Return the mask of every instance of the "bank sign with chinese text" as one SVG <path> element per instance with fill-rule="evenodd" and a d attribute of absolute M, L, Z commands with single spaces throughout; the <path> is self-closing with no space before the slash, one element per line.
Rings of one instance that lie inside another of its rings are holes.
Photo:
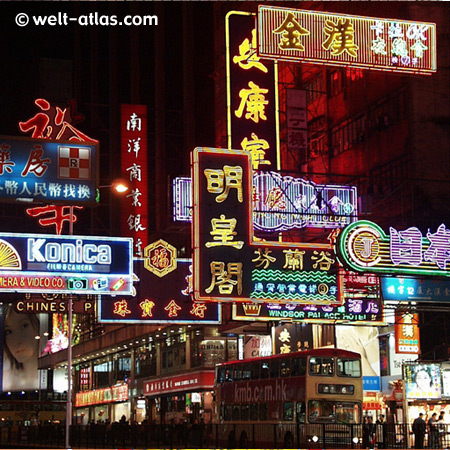
<path fill-rule="evenodd" d="M 348 66 L 416 74 L 430 74 L 436 71 L 436 25 L 432 23 L 368 17 L 282 8 L 270 6 L 259 6 L 258 23 L 258 55 L 262 58 L 278 59 L 332 65 Z"/>
<path fill-rule="evenodd" d="M 193 177 L 194 199 L 193 212 L 194 256 L 194 298 L 199 301 L 260 301 L 329 304 L 341 303 L 340 293 L 341 289 L 336 258 L 329 244 L 285 243 L 254 241 L 252 217 L 252 169 L 249 155 L 240 151 L 198 148 L 193 153 Z"/>
<path fill-rule="evenodd" d="M 61 236 L 38 234 L 18 234 L 0 233 L 0 292 L 33 292 L 91 294 L 130 294 L 132 289 L 132 240 L 127 238 L 90 237 L 84 236 Z"/>
<path fill-rule="evenodd" d="M 381 227 L 371 221 L 357 221 L 346 227 L 338 237 L 337 248 L 338 254 L 344 264 L 352 270 L 360 272 L 370 272 L 376 274 L 398 274 L 416 276 L 426 275 L 450 277 L 450 232 L 443 223 L 434 230 L 428 230 L 425 237 L 418 228 L 412 227 L 402 230 L 398 230 L 392 227 L 389 228 L 389 235 L 385 233 Z"/>
<path fill-rule="evenodd" d="M 84 204 L 95 203 L 96 191 L 96 186 L 98 178 L 98 149 L 96 144 L 72 141 L 68 142 L 39 139 L 8 137 L 0 137 L 0 199 L 14 201 L 20 199 L 50 203 L 62 202 L 66 204 Z"/>

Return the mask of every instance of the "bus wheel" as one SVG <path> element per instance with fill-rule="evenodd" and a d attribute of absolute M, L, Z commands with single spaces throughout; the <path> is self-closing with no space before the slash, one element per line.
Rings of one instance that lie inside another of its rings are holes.
<path fill-rule="evenodd" d="M 248 439 L 247 434 L 245 431 L 241 433 L 239 441 L 239 448 L 243 449 L 244 448 L 248 448 Z"/>
<path fill-rule="evenodd" d="M 228 448 L 236 448 L 235 437 L 235 435 L 233 431 L 229 433 L 228 438 Z"/>
<path fill-rule="evenodd" d="M 294 448 L 294 438 L 291 432 L 287 432 L 284 438 L 284 448 Z"/>

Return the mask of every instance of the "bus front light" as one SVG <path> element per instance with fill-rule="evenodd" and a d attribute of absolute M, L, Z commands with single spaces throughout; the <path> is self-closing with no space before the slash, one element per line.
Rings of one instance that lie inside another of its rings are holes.
<path fill-rule="evenodd" d="M 312 441 L 315 443 L 317 443 L 319 441 L 319 437 L 315 435 L 312 437 Z"/>

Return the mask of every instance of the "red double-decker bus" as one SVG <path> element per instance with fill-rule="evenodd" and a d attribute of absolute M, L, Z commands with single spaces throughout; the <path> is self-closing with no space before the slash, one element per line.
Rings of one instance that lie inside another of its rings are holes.
<path fill-rule="evenodd" d="M 287 448 L 307 446 L 313 444 L 333 444 L 337 446 L 359 443 L 361 427 L 363 395 L 363 382 L 361 368 L 361 356 L 356 353 L 338 349 L 317 349 L 308 351 L 224 363 L 216 366 L 215 393 L 215 402 L 213 436 L 218 446 L 231 448 L 236 447 L 246 448 L 250 445 L 259 448 Z"/>

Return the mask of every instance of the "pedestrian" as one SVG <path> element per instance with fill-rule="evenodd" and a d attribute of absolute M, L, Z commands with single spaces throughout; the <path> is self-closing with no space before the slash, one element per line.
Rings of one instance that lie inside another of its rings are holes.
<path fill-rule="evenodd" d="M 417 418 L 414 421 L 412 425 L 412 430 L 415 436 L 415 447 L 416 449 L 420 449 L 424 448 L 424 439 L 426 431 L 426 424 L 423 418 L 423 413 L 421 412 Z"/>
<path fill-rule="evenodd" d="M 375 425 L 373 422 L 372 416 L 365 416 L 364 420 L 363 431 L 363 447 L 366 448 L 374 448 L 376 443 L 375 435 Z"/>
<path fill-rule="evenodd" d="M 445 411 L 441 411 L 438 420 L 436 424 L 438 440 L 438 448 L 444 448 L 445 435 L 446 427 L 444 416 L 445 415 Z"/>
<path fill-rule="evenodd" d="M 377 420 L 376 422 L 377 442 L 381 445 L 383 449 L 387 448 L 386 443 L 386 432 L 385 434 L 386 422 L 385 417 L 382 413 Z"/>
<path fill-rule="evenodd" d="M 438 438 L 438 432 L 436 424 L 437 418 L 437 413 L 433 413 L 431 417 L 428 421 L 428 432 L 429 438 L 428 447 L 431 448 L 437 448 Z"/>

